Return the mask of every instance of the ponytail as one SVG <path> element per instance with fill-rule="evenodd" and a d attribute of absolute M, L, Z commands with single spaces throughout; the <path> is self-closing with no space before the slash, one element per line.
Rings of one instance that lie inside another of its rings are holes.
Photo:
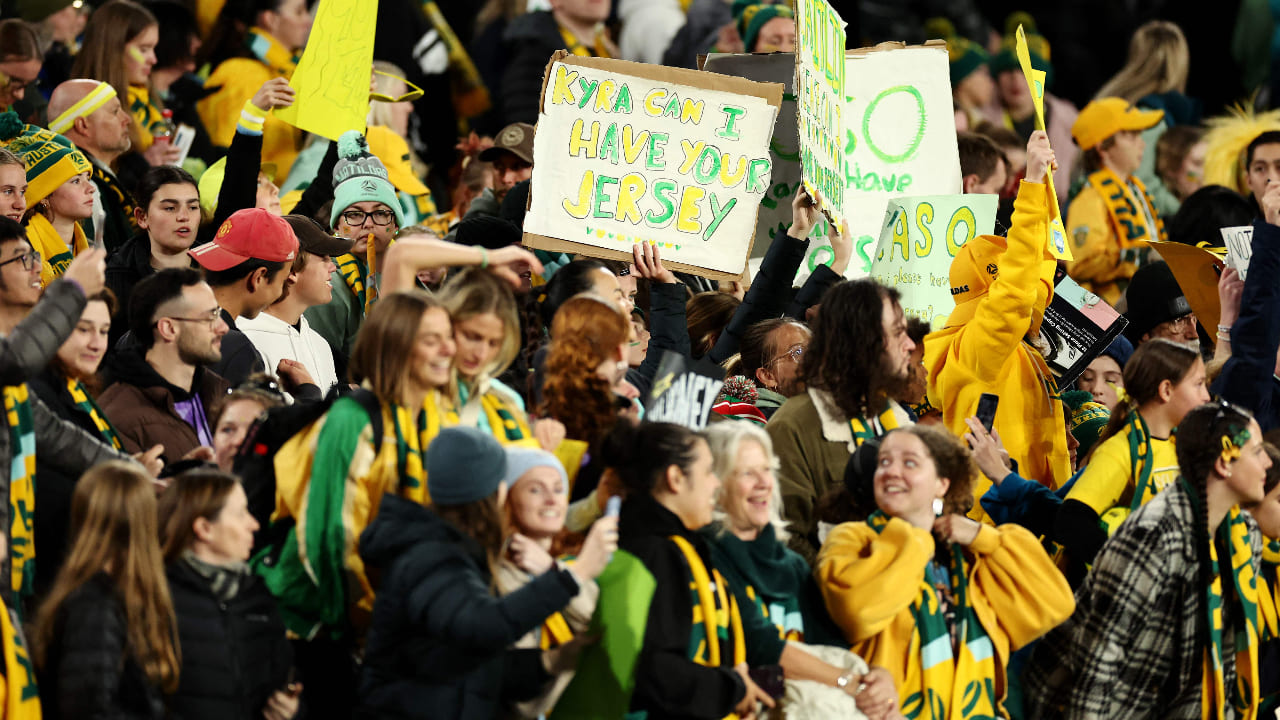
<path fill-rule="evenodd" d="M 1124 392 L 1120 393 L 1121 401 L 1113 410 L 1109 421 L 1095 444 L 1095 448 L 1127 426 L 1133 420 L 1132 415 L 1142 406 L 1158 398 L 1160 385 L 1166 380 L 1175 385 L 1183 380 L 1200 357 L 1197 351 L 1163 338 L 1148 340 L 1139 346 L 1126 364 L 1123 372 Z"/>
<path fill-rule="evenodd" d="M 606 467 L 614 470 L 630 495 L 652 495 L 655 486 L 665 475 L 669 467 L 675 465 L 688 475 L 691 471 L 697 445 L 703 436 L 682 426 L 669 423 L 643 423 L 636 425 L 626 422 L 618 422 L 603 439 L 601 453 Z"/>

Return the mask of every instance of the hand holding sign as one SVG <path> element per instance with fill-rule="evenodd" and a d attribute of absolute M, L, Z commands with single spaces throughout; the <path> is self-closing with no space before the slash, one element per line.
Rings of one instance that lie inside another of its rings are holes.
<path fill-rule="evenodd" d="M 792 223 L 787 232 L 788 237 L 802 241 L 806 240 L 814 227 L 821 218 L 821 214 L 816 203 L 802 186 L 797 192 L 791 203 L 793 216 Z"/>
<path fill-rule="evenodd" d="M 1032 135 L 1027 146 L 1027 166 L 1026 179 L 1032 182 L 1043 183 L 1051 176 L 1052 170 L 1057 166 L 1054 152 L 1050 146 L 1047 134 L 1044 130 L 1037 130 Z"/>
<path fill-rule="evenodd" d="M 1032 68 L 1025 33 L 1020 24 L 1016 32 L 1016 52 L 1033 100 L 1033 105 L 1035 112 L 1035 125 L 1038 131 L 1046 131 L 1044 116 L 1044 101 L 1046 73 Z M 1050 206 L 1048 240 L 1048 249 L 1055 258 L 1069 261 L 1073 259 L 1072 253 L 1066 242 L 1066 232 L 1061 219 L 1061 212 L 1051 174 L 1044 179 L 1049 191 Z M 1039 177 L 1028 172 L 1028 179 Z"/>

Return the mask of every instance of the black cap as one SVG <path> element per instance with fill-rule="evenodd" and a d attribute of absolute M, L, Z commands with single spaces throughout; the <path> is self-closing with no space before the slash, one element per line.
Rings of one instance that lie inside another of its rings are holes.
<path fill-rule="evenodd" d="M 318 221 L 306 216 L 290 214 L 283 217 L 296 235 L 301 251 L 317 255 L 329 257 L 336 257 L 349 253 L 355 241 L 347 239 L 336 237 L 325 231 Z"/>
<path fill-rule="evenodd" d="M 1130 321 L 1123 334 L 1136 346 L 1141 342 L 1142 337 L 1158 325 L 1190 314 L 1192 310 L 1174 275 L 1165 261 L 1159 261 L 1142 266 L 1136 271 L 1126 291 L 1127 307 L 1125 317 Z"/>
<path fill-rule="evenodd" d="M 521 243 L 523 235 L 521 229 L 512 223 L 495 216 L 476 213 L 466 217 L 457 225 L 453 241 L 461 245 L 478 246 L 493 250 Z"/>

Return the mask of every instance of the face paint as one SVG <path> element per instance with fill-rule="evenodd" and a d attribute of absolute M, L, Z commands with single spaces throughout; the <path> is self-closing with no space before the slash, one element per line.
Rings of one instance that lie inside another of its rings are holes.
<path fill-rule="evenodd" d="M 146 63 L 146 56 L 134 45 L 126 45 L 125 50 L 129 57 L 135 61 L 141 63 Z"/>

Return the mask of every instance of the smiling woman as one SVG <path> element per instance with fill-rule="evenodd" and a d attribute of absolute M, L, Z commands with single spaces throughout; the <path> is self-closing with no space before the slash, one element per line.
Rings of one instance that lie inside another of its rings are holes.
<path fill-rule="evenodd" d="M 8 110 L 14 101 L 24 99 L 26 88 L 36 82 L 43 66 L 43 57 L 35 31 L 27 24 L 17 19 L 11 19 L 0 22 L 0 48 L 4 48 L 0 59 L 0 82 L 4 83 L 0 90 L 0 111 Z"/>

